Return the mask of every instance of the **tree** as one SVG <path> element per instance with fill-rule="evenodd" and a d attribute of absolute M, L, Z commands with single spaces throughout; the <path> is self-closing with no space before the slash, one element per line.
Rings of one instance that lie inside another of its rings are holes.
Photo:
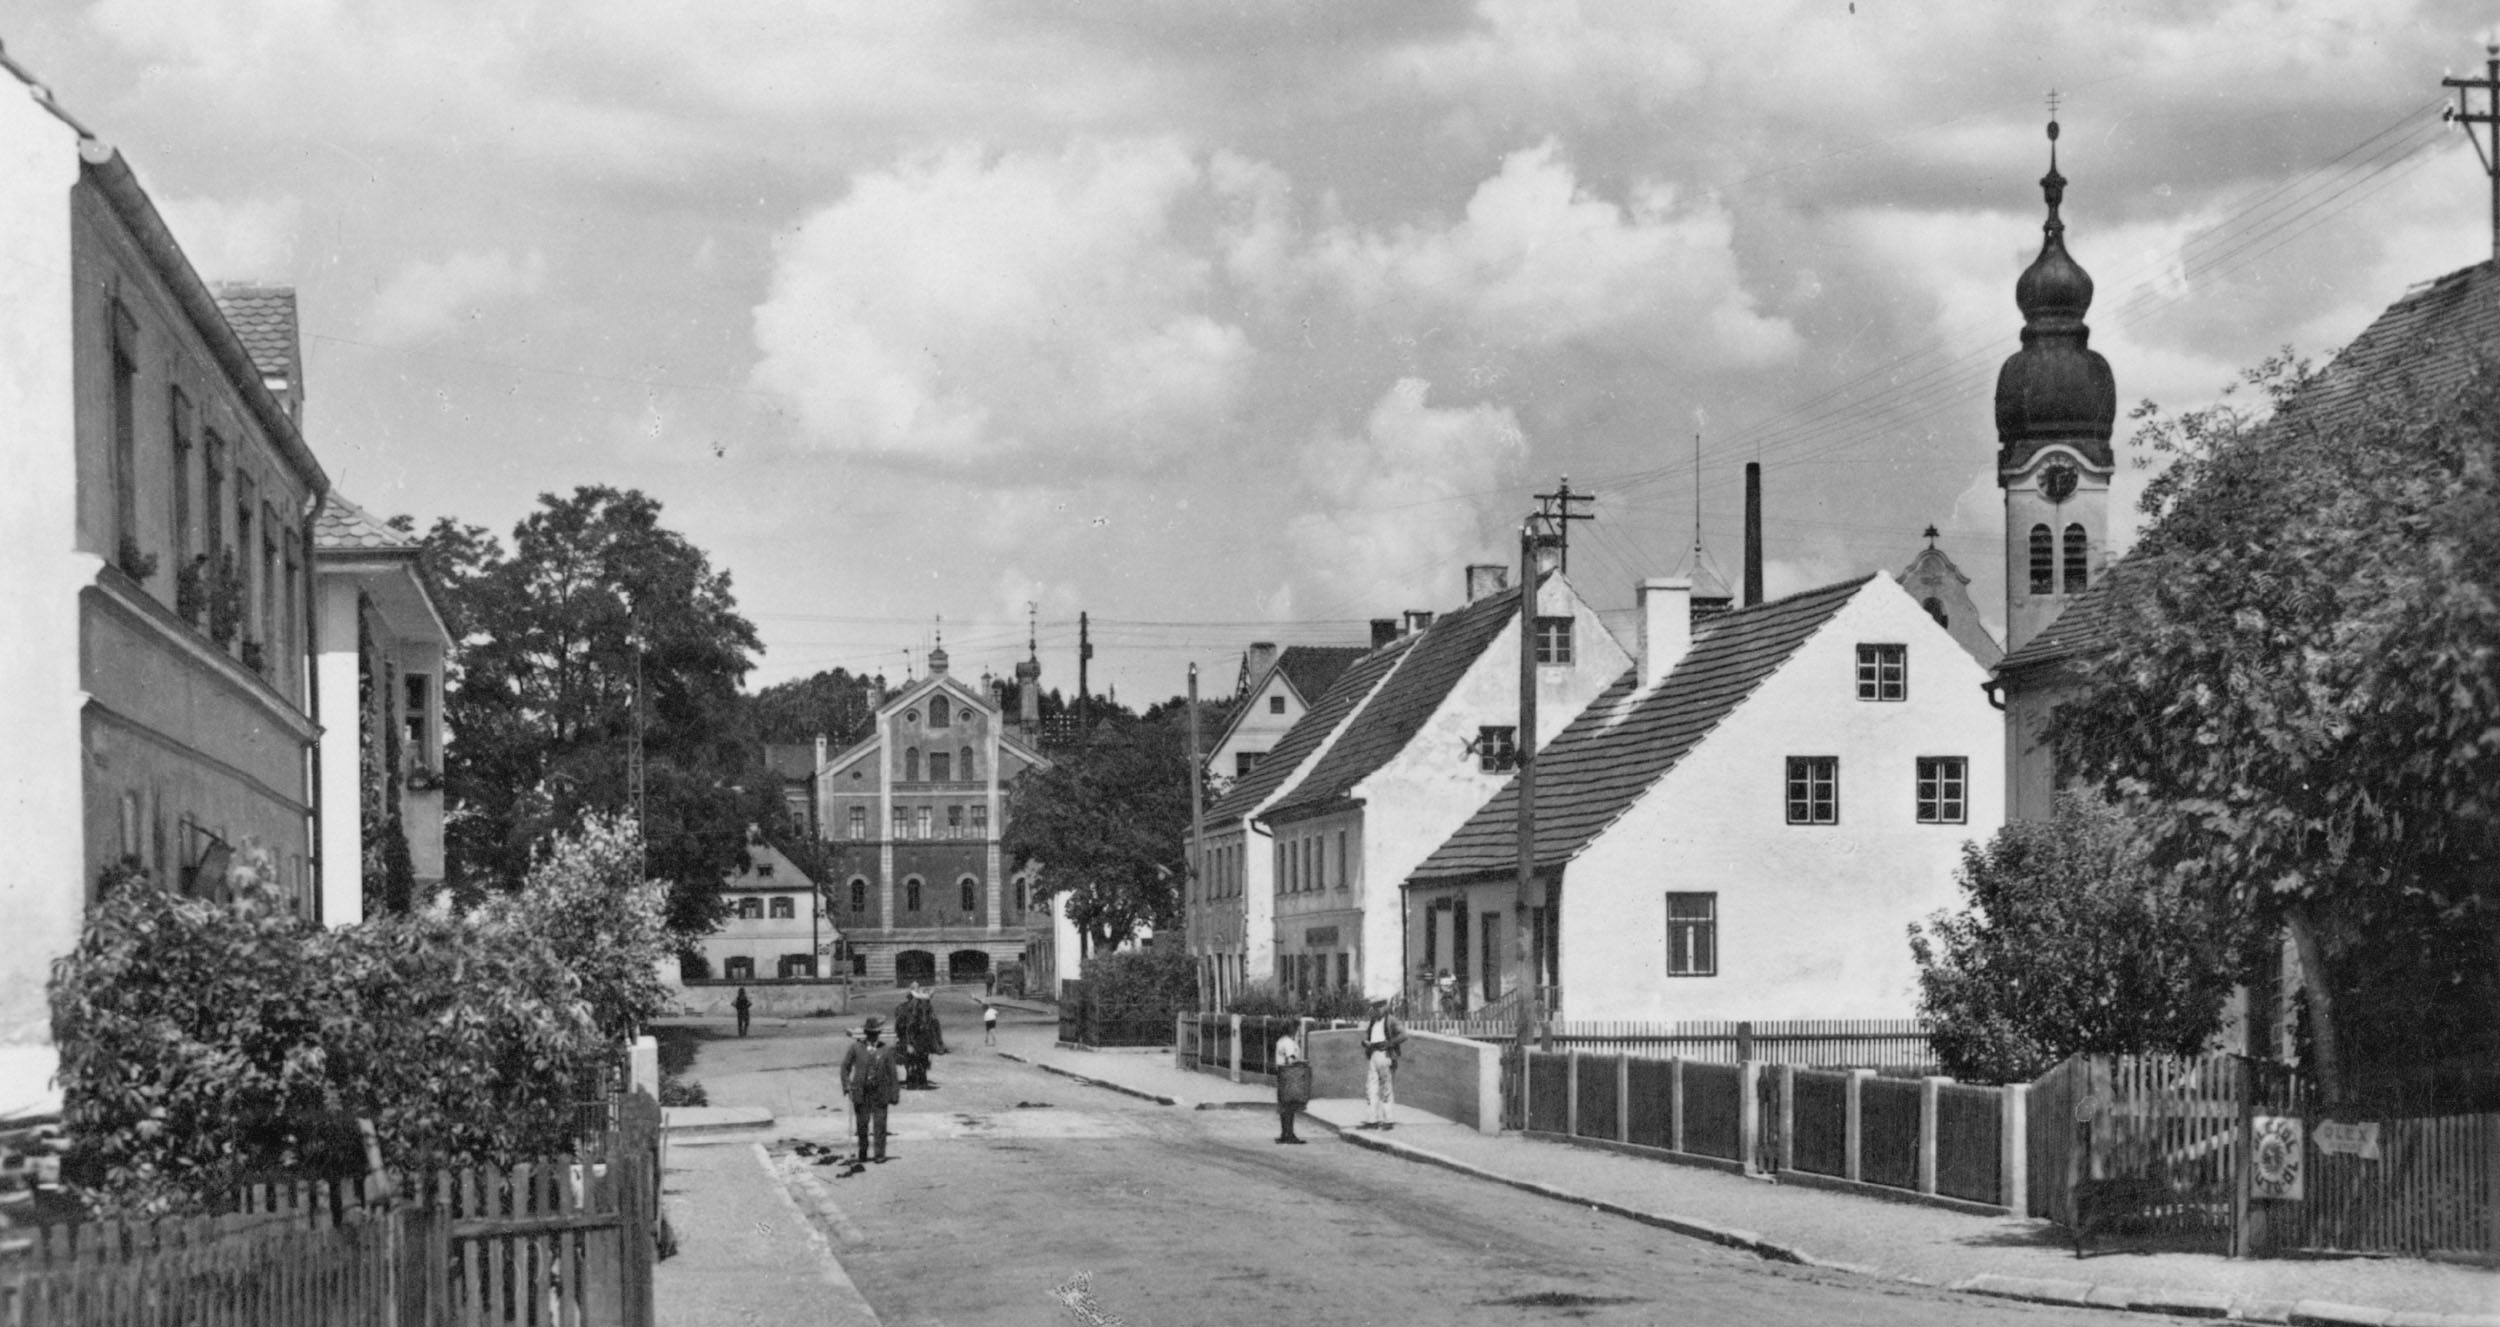
<path fill-rule="evenodd" d="M 827 737 L 831 750 L 839 751 L 867 738 L 872 728 L 876 704 L 876 680 L 838 668 L 763 688 L 745 703 L 751 737 L 759 744 L 810 743 L 819 735 Z"/>
<path fill-rule="evenodd" d="M 1985 844 L 1965 844 L 1958 880 L 1967 904 L 1961 913 L 1939 913 L 1908 930 L 1919 974 L 1921 1013 L 1934 1023 L 1933 1043 L 1946 1074 L 1987 1083 L 2027 1081 L 2075 1053 L 2195 1053 L 2217 1033 L 2238 966 L 2241 932 L 2229 916 L 2151 868 L 2127 820 L 2107 804 L 2070 795 L 2060 798 L 2051 821 L 2009 823 Z"/>
<path fill-rule="evenodd" d="M 2083 663 L 2090 685 L 2059 712 L 2051 734 L 2062 762 L 2134 807 L 2152 862 L 2215 903 L 2289 932 L 2297 953 L 2325 1098 L 2343 1104 L 2425 1065 L 2500 1054 L 2500 726 L 2500 377 L 2483 363 L 2443 387 L 2358 367 L 2324 381 L 2286 355 L 2244 375 L 2271 409 L 2223 405 L 2172 419 L 2144 406 L 2139 441 L 2174 461 L 2143 499 L 2149 526 L 2109 589 L 2113 597 L 2107 642 Z"/>
<path fill-rule="evenodd" d="M 777 812 L 778 791 L 759 777 L 754 752 L 737 722 L 738 686 L 761 647 L 751 624 L 737 613 L 728 573 L 714 570 L 700 550 L 660 524 L 660 504 L 637 491 L 585 485 L 563 499 L 548 493 L 514 529 L 510 554 L 484 529 L 442 520 L 424 537 L 426 569 L 443 591 L 446 618 L 458 641 L 447 677 L 446 708 L 455 739 L 447 749 L 445 783 L 458 808 L 446 831 L 451 870 L 471 891 L 514 888 L 526 876 L 537 845 L 591 813 L 629 811 L 628 749 L 637 723 L 637 676 L 641 685 L 648 825 L 643 827 L 652 875 L 670 881 L 669 924 L 683 935 L 701 934 L 718 922 L 718 882 L 741 860 L 745 825 Z"/>
<path fill-rule="evenodd" d="M 1066 914 L 1102 951 L 1117 948 L 1144 928 L 1169 929 L 1179 922 L 1187 869 L 1191 765 L 1186 748 L 1185 703 L 1158 706 L 1147 718 L 1130 719 L 1117 713 L 1101 722 L 1088 742 L 1056 753 L 1052 766 L 1025 773 L 1012 791 L 1003 846 L 1016 870 L 1035 865 L 1037 897 L 1066 896 Z"/>

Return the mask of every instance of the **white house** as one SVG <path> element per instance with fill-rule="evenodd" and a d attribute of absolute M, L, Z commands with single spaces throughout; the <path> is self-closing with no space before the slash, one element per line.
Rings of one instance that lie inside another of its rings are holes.
<path fill-rule="evenodd" d="M 1688 582 L 1656 579 L 1641 586 L 1642 658 L 1539 753 L 1537 766 L 1535 871 L 1561 921 L 1539 939 L 1540 965 L 1559 977 L 1556 1008 L 1574 1021 L 1907 1016 L 1915 1009 L 1915 975 L 1904 928 L 1959 901 L 1954 875 L 1962 843 L 1991 835 L 2003 818 L 2002 720 L 1983 690 L 1988 671 L 1893 578 L 1875 575 L 1692 621 Z M 1409 954 L 1454 973 L 1473 1008 L 1488 989 L 1519 980 L 1509 947 L 1515 892 L 1517 789 L 1514 779 L 1406 876 Z"/>
<path fill-rule="evenodd" d="M 1349 987 L 1383 998 L 1401 993 L 1409 976 L 1399 884 L 1503 784 L 1513 763 L 1521 686 L 1521 603 L 1517 592 L 1486 586 L 1483 596 L 1423 627 L 1318 754 L 1249 821 L 1266 838 L 1274 896 L 1274 962 L 1278 981 L 1296 988 Z M 1630 658 L 1563 575 L 1543 575 L 1526 629 L 1535 632 L 1538 744 L 1554 735 L 1630 664 Z"/>
<path fill-rule="evenodd" d="M 1219 793 L 1254 768 L 1353 662 L 1368 654 L 1370 646 L 1277 645 L 1271 642 L 1256 642 L 1245 652 L 1235 708 L 1207 752 L 1207 771 Z"/>
<path fill-rule="evenodd" d="M 765 977 L 780 979 L 814 977 L 831 969 L 818 955 L 829 953 L 840 935 L 821 912 L 815 882 L 752 826 L 747 833 L 744 862 L 736 874 L 724 879 L 721 895 L 731 912 L 719 928 L 701 939 L 700 947 L 716 980 L 750 981 Z"/>

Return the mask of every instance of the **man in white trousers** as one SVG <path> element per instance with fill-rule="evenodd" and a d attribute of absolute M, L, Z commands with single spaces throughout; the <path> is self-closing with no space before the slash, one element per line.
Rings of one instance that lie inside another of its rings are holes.
<path fill-rule="evenodd" d="M 1387 1000 L 1374 1000 L 1369 1018 L 1364 1025 L 1362 1046 L 1368 1067 L 1366 1078 L 1367 1119 L 1357 1128 L 1383 1130 L 1393 1129 L 1395 1071 L 1405 1038 L 1405 1032 L 1397 1019 L 1389 1013 Z"/>

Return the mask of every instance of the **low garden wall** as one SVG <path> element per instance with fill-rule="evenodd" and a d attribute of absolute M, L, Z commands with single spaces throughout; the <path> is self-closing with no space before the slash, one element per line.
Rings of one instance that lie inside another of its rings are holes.
<path fill-rule="evenodd" d="M 748 993 L 753 1017 L 791 1018 L 825 1014 L 839 1015 L 848 1011 L 850 984 L 839 979 L 793 978 L 737 981 L 718 979 L 686 980 L 671 989 L 671 1013 L 680 1016 L 729 1018 L 734 1016 L 733 1001 L 741 987 Z"/>

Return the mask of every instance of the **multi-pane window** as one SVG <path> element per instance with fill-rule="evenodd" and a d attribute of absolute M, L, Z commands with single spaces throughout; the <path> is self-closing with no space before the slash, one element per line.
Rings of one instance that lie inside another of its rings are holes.
<path fill-rule="evenodd" d="M 949 728 L 951 721 L 950 701 L 943 695 L 932 698 L 929 709 L 929 725 L 933 728 Z"/>
<path fill-rule="evenodd" d="M 922 907 L 922 882 L 915 877 L 906 882 L 905 910 L 909 912 L 919 912 Z"/>
<path fill-rule="evenodd" d="M 773 878 L 776 874 L 776 867 L 774 863 L 767 861 L 756 863 L 755 872 L 760 878 Z"/>
<path fill-rule="evenodd" d="M 1862 701 L 1901 701 L 1906 699 L 1906 646 L 1899 644 L 1859 644 L 1856 649 L 1857 665 L 1857 698 Z"/>
<path fill-rule="evenodd" d="M 928 839 L 933 837 L 934 817 L 934 809 L 929 806 L 922 806 L 915 809 L 915 818 L 916 838 Z"/>
<path fill-rule="evenodd" d="M 973 781 L 977 776 L 973 750 L 969 745 L 959 749 L 956 765 L 957 776 L 964 781 Z"/>
<path fill-rule="evenodd" d="M 953 777 L 952 758 L 947 752 L 933 752 L 929 758 L 929 773 L 931 781 L 940 782 L 951 782 Z"/>
<path fill-rule="evenodd" d="M 1487 772 L 1507 771 L 1517 765 L 1516 726 L 1480 725 L 1476 748 L 1480 770 Z"/>
<path fill-rule="evenodd" d="M 2063 533 L 2063 592 L 2074 595 L 2082 592 L 2088 587 L 2088 537 L 2083 524 L 2068 524 Z"/>
<path fill-rule="evenodd" d="M 908 748 L 905 753 L 904 772 L 903 779 L 908 782 L 919 782 L 921 777 L 921 754 L 917 748 Z"/>
<path fill-rule="evenodd" d="M 947 806 L 947 838 L 964 838 L 964 807 L 960 804 Z"/>
<path fill-rule="evenodd" d="M 1567 665 L 1573 663 L 1573 619 L 1569 616 L 1540 616 L 1535 620 L 1536 634 L 1535 654 L 1537 663 L 1544 665 Z"/>
<path fill-rule="evenodd" d="M 891 838 L 898 840 L 909 838 L 909 810 L 903 807 L 895 807 L 892 812 Z"/>
<path fill-rule="evenodd" d="M 794 900 L 786 896 L 776 896 L 770 900 L 769 914 L 772 919 L 787 920 L 794 918 Z M 768 873 L 770 868 L 759 868 Z"/>
<path fill-rule="evenodd" d="M 974 803 L 970 809 L 972 837 L 987 839 L 988 835 L 988 809 L 986 803 Z"/>
<path fill-rule="evenodd" d="M 865 806 L 852 806 L 848 814 L 849 837 L 851 841 L 864 841 L 867 836 L 866 824 L 867 812 Z"/>
<path fill-rule="evenodd" d="M 2054 550 L 2052 533 L 2047 525 L 2039 524 L 2032 527 L 2028 537 L 2029 567 L 2028 583 L 2030 594 L 2040 595 L 2053 593 L 2055 588 Z"/>
<path fill-rule="evenodd" d="M 420 765 L 430 765 L 431 737 L 431 683 L 429 674 L 411 673 L 404 676 L 405 698 L 404 708 L 406 739 L 413 760 Z"/>
<path fill-rule="evenodd" d="M 1958 757 L 1921 757 L 1917 759 L 1917 820 L 1924 824 L 1960 824 L 1966 821 L 1967 758 Z"/>
<path fill-rule="evenodd" d="M 173 466 L 171 501 L 173 540 L 172 554 L 178 571 L 191 555 L 193 541 L 191 484 L 194 419 L 191 404 L 179 387 L 169 388 L 168 407 Z"/>
<path fill-rule="evenodd" d="M 762 900 L 752 897 L 739 899 L 738 914 L 741 919 L 750 920 L 759 920 L 763 918 Z"/>
<path fill-rule="evenodd" d="M 112 305 L 108 349 L 111 372 L 112 447 L 111 476 L 117 537 L 123 541 L 135 540 L 137 532 L 136 379 L 136 323 L 117 300 Z"/>
<path fill-rule="evenodd" d="M 1671 892 L 1666 895 L 1667 941 L 1667 974 L 1674 976 L 1716 976 L 1716 893 Z"/>
<path fill-rule="evenodd" d="M 1788 824 L 1834 824 L 1838 820 L 1837 756 L 1787 757 L 1786 800 Z"/>
<path fill-rule="evenodd" d="M 968 876 L 959 880 L 959 900 L 961 912 L 970 913 L 976 911 L 976 881 Z"/>
<path fill-rule="evenodd" d="M 1243 751 L 1236 753 L 1236 778 L 1245 777 L 1251 773 L 1263 753 Z"/>
<path fill-rule="evenodd" d="M 1268 712 L 1273 715 L 1283 715 L 1286 711 L 1286 698 L 1281 694 L 1268 697 Z"/>
<path fill-rule="evenodd" d="M 866 882 L 864 878 L 854 878 L 849 884 L 849 898 L 850 910 L 855 913 L 864 913 L 866 909 Z"/>

